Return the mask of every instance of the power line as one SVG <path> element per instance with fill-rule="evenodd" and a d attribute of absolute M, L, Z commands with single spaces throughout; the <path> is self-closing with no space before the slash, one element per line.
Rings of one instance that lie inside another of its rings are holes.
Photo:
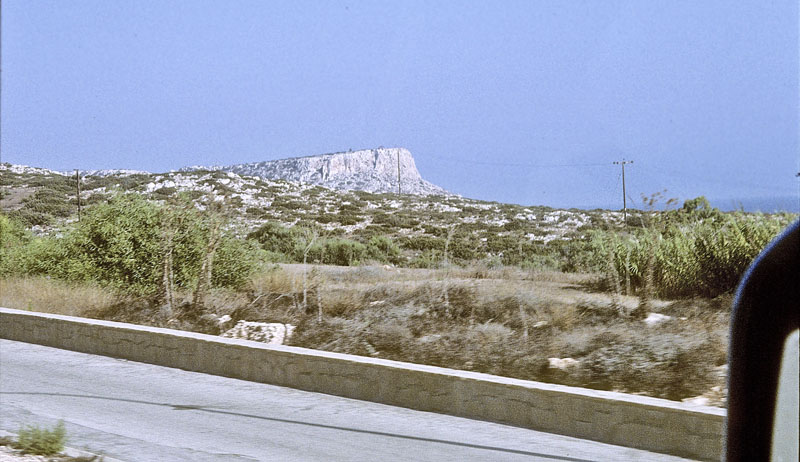
<path fill-rule="evenodd" d="M 634 199 L 629 195 L 628 194 L 628 199 L 632 201 L 631 202 L 635 205 L 633 206 L 636 206 L 636 200 Z"/>
<path fill-rule="evenodd" d="M 575 167 L 586 167 L 607 166 L 607 163 L 585 163 L 563 164 L 545 164 L 523 163 L 510 163 L 504 162 L 482 161 L 459 159 L 447 157 L 426 155 L 426 157 L 462 164 L 464 163 L 478 165 L 504 166 L 511 167 L 538 168 L 552 168 Z"/>
<path fill-rule="evenodd" d="M 691 170 L 679 171 L 658 165 L 640 165 L 638 168 L 658 177 L 681 181 L 681 184 L 689 184 L 693 185 L 704 184 L 713 184 L 730 188 L 745 187 L 757 189 L 772 194 L 785 193 L 786 189 L 773 183 L 767 184 L 744 180 L 739 178 L 733 179 L 728 179 L 715 175 L 703 175 Z"/>

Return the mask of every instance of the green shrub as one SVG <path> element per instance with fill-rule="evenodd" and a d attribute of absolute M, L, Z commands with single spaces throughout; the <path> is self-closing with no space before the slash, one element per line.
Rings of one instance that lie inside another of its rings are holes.
<path fill-rule="evenodd" d="M 29 235 L 24 226 L 17 221 L 9 217 L 2 213 L 0 213 L 0 253 L 4 250 L 23 245 L 29 239 Z"/>
<path fill-rule="evenodd" d="M 263 218 L 267 216 L 266 211 L 263 209 L 259 207 L 247 207 L 245 211 L 245 214 L 250 217 L 257 218 Z"/>
<path fill-rule="evenodd" d="M 355 214 L 360 213 L 363 206 L 359 206 L 351 202 L 349 203 L 345 203 L 340 205 L 338 209 L 339 214 Z"/>
<path fill-rule="evenodd" d="M 332 239 L 328 239 L 324 241 L 324 256 L 322 260 L 323 263 L 342 266 L 351 266 L 356 265 L 362 262 L 367 254 L 367 247 L 358 242 L 346 239 L 336 238 Z"/>
<path fill-rule="evenodd" d="M 463 262 L 468 262 L 482 258 L 486 256 L 486 250 L 479 238 L 471 233 L 464 233 L 456 232 L 453 237 L 448 248 L 448 255 L 450 259 Z"/>
<path fill-rule="evenodd" d="M 167 197 L 174 195 L 177 191 L 178 190 L 174 187 L 162 187 L 158 189 L 157 189 L 152 193 L 156 198 L 160 198 Z"/>
<path fill-rule="evenodd" d="M 379 202 L 385 199 L 387 195 L 381 194 L 372 193 L 364 191 L 353 191 L 353 194 L 357 196 L 361 201 L 368 201 Z"/>
<path fill-rule="evenodd" d="M 10 212 L 9 216 L 29 227 L 36 226 L 45 226 L 49 225 L 54 221 L 54 217 L 49 214 L 29 209 L 29 208 L 24 207 Z"/>
<path fill-rule="evenodd" d="M 327 224 L 333 222 L 338 222 L 339 220 L 339 216 L 331 214 L 321 213 L 320 212 L 314 219 L 317 223 L 322 224 Z"/>
<path fill-rule="evenodd" d="M 437 268 L 441 265 L 443 257 L 443 252 L 434 249 L 430 249 L 422 252 L 422 253 L 411 260 L 408 267 L 415 268 L 423 268 L 430 269 Z"/>
<path fill-rule="evenodd" d="M 121 191 L 143 191 L 146 185 L 152 181 L 151 176 L 147 174 L 135 174 L 131 175 L 88 176 L 83 179 L 84 190 L 91 190 L 103 187 L 110 189 L 117 189 Z M 74 182 L 72 188 L 75 189 Z"/>
<path fill-rule="evenodd" d="M 634 289 L 644 288 L 646 269 L 651 262 L 655 294 L 668 297 L 685 297 L 698 296 L 713 297 L 733 290 L 751 262 L 781 230 L 791 222 L 789 215 L 725 214 L 703 207 L 704 201 L 688 201 L 684 209 L 654 217 L 649 228 L 634 230 L 628 235 L 606 232 L 596 233 L 589 245 L 592 254 L 599 260 L 610 252 L 612 256 L 614 270 L 621 281 L 629 278 Z M 603 268 L 602 263 L 595 263 L 595 268 Z"/>
<path fill-rule="evenodd" d="M 117 285 L 135 290 L 155 287 L 158 283 L 161 258 L 160 234 L 159 230 L 160 218 L 159 207 L 137 196 L 121 196 L 109 204 L 95 206 L 83 220 L 60 241 L 64 257 L 51 262 L 50 272 L 61 273 L 67 280 L 93 280 Z"/>
<path fill-rule="evenodd" d="M 11 261 L 17 272 L 28 274 L 51 276 L 72 281 L 93 281 L 117 287 L 126 291 L 143 294 L 156 292 L 162 282 L 167 232 L 172 232 L 172 267 L 175 286 L 187 288 L 195 286 L 209 237 L 209 218 L 189 204 L 162 206 L 148 201 L 137 195 L 118 196 L 106 204 L 100 204 L 90 209 L 82 221 L 69 230 L 60 238 L 40 238 L 32 241 L 17 253 Z M 212 285 L 239 287 L 255 268 L 258 256 L 253 247 L 224 233 L 215 257 L 215 263 L 212 267 Z"/>
<path fill-rule="evenodd" d="M 278 223 L 269 221 L 254 231 L 248 234 L 247 238 L 255 240 L 261 245 L 263 249 L 272 252 L 288 255 L 293 253 L 295 245 L 295 236 L 293 232 Z"/>
<path fill-rule="evenodd" d="M 46 190 L 57 191 L 60 195 L 73 194 L 76 190 L 75 176 L 52 175 L 42 175 L 34 178 L 27 184 L 30 186 L 42 190 Z"/>
<path fill-rule="evenodd" d="M 525 220 L 513 219 L 502 226 L 504 230 L 509 231 L 517 231 L 522 230 L 528 227 L 529 223 Z"/>
<path fill-rule="evenodd" d="M 276 196 L 271 203 L 271 207 L 282 209 L 295 210 L 309 210 L 311 207 L 309 203 L 296 198 L 293 198 L 281 196 Z"/>
<path fill-rule="evenodd" d="M 52 430 L 35 426 L 31 426 L 20 428 L 18 438 L 17 447 L 25 453 L 48 456 L 55 455 L 63 451 L 66 438 L 66 431 L 62 420 L 58 423 Z"/>
<path fill-rule="evenodd" d="M 411 237 L 403 237 L 399 239 L 399 243 L 402 248 L 409 250 L 425 251 L 432 250 L 443 251 L 445 246 L 445 239 L 424 235 Z"/>
<path fill-rule="evenodd" d="M 373 217 L 372 223 L 380 225 L 386 225 L 393 228 L 412 228 L 420 224 L 419 220 L 407 215 L 402 214 L 399 212 L 389 214 L 382 212 L 377 212 Z"/>
<path fill-rule="evenodd" d="M 32 195 L 23 200 L 23 206 L 19 209 L 9 214 L 28 226 L 43 226 L 50 225 L 57 218 L 69 217 L 72 213 L 77 211 L 76 205 L 72 205 L 68 199 L 65 193 L 59 191 L 49 185 L 39 189 Z"/>
<path fill-rule="evenodd" d="M 0 275 L 16 272 L 16 267 L 19 265 L 18 260 L 21 256 L 23 247 L 29 243 L 31 239 L 30 233 L 25 229 L 23 225 L 16 220 L 0 213 Z"/>
<path fill-rule="evenodd" d="M 387 236 L 373 236 L 369 241 L 367 245 L 367 257 L 380 262 L 389 262 L 395 264 L 399 263 L 401 252 L 399 247 Z"/>
<path fill-rule="evenodd" d="M 423 229 L 427 235 L 429 234 L 435 237 L 446 237 L 447 233 L 447 228 L 439 227 L 431 225 L 423 225 Z"/>
<path fill-rule="evenodd" d="M 339 223 L 343 226 L 350 226 L 358 224 L 362 221 L 361 217 L 353 215 L 341 215 L 338 217 Z"/>
<path fill-rule="evenodd" d="M 84 206 L 92 205 L 100 203 L 106 202 L 110 199 L 110 195 L 101 193 L 93 193 L 85 199 L 82 199 L 81 204 Z"/>
<path fill-rule="evenodd" d="M 239 289 L 247 283 L 251 274 L 258 268 L 261 260 L 267 256 L 262 254 L 251 241 L 243 240 L 228 236 L 224 236 L 216 252 L 212 269 L 212 286 Z"/>

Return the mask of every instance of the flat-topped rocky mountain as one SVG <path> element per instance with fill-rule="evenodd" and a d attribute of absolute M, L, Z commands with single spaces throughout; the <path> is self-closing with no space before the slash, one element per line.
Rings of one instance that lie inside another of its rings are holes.
<path fill-rule="evenodd" d="M 297 161 L 309 175 L 295 180 L 261 178 L 254 176 L 259 164 L 250 164 L 251 172 L 243 165 L 241 174 L 216 168 L 196 168 L 160 173 L 143 173 L 119 170 L 94 171 L 91 175 L 81 172 L 81 202 L 84 212 L 121 194 L 138 194 L 159 202 L 185 194 L 201 209 L 208 200 L 227 200 L 227 207 L 235 222 L 242 225 L 245 234 L 270 221 L 289 227 L 302 223 L 314 223 L 327 232 L 338 232 L 347 237 L 363 236 L 367 241 L 377 233 L 410 243 L 422 238 L 422 244 L 410 244 L 416 249 L 429 239 L 443 239 L 449 228 L 458 227 L 460 233 L 474 235 L 468 249 L 495 245 L 494 237 L 513 235 L 530 242 L 575 239 L 582 235 L 578 229 L 593 223 L 621 226 L 622 212 L 561 210 L 543 206 L 524 206 L 471 199 L 448 193 L 420 178 L 410 155 L 404 156 L 402 150 L 384 150 L 383 155 L 373 156 L 373 164 L 361 165 L 368 156 L 339 155 L 316 156 L 263 163 L 282 165 L 286 170 Z M 44 168 L 0 163 L 0 211 L 31 227 L 38 234 L 56 233 L 77 219 L 76 177 L 74 172 L 60 172 Z M 365 169 L 373 170 L 366 175 L 385 182 L 387 193 L 378 193 L 355 189 L 344 191 L 313 184 L 345 177 Z M 396 192 L 397 152 L 400 152 L 401 178 L 408 178 L 413 171 L 418 186 L 416 195 L 411 190 L 412 180 L 403 181 L 400 196 Z M 389 178 L 391 153 L 394 153 L 394 185 Z M 404 159 L 407 177 L 403 177 Z M 315 162 L 320 171 L 311 169 Z"/>
<path fill-rule="evenodd" d="M 336 190 L 356 190 L 377 193 L 398 192 L 398 171 L 399 173 L 400 190 L 403 194 L 426 195 L 450 195 L 446 190 L 423 179 L 418 171 L 413 156 L 406 148 L 378 148 L 268 161 L 233 165 L 221 167 L 189 167 L 184 171 L 199 170 L 218 170 L 235 173 L 242 176 L 252 176 L 272 180 L 283 180 L 317 185 Z"/>
<path fill-rule="evenodd" d="M 373 193 L 398 193 L 398 180 L 400 193 L 425 196 L 438 195 L 449 196 L 453 195 L 444 189 L 423 179 L 417 168 L 412 154 L 405 148 L 381 148 L 351 151 L 224 166 L 194 166 L 182 168 L 178 172 L 207 171 L 219 171 L 236 173 L 241 176 L 250 176 L 270 180 L 282 180 L 320 186 L 330 189 L 344 191 L 363 191 Z M 46 174 L 55 174 L 65 176 L 75 176 L 75 171 L 54 171 L 49 169 L 7 164 L 3 168 L 15 173 Z M 149 175 L 147 171 L 115 169 L 104 170 L 81 170 L 81 176 L 93 176 L 104 177 L 108 176 Z"/>

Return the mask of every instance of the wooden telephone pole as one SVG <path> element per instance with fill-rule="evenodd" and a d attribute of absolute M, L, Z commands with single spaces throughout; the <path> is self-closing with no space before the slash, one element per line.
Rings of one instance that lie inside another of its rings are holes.
<path fill-rule="evenodd" d="M 623 220 L 627 227 L 627 211 L 626 198 L 625 171 L 625 164 L 631 164 L 634 162 L 631 160 L 626 161 L 623 157 L 622 161 L 614 161 L 613 164 L 617 165 L 621 165 L 622 169 L 623 198 L 623 215 L 624 219 Z"/>
<path fill-rule="evenodd" d="M 77 196 L 78 218 L 79 223 L 81 220 L 81 197 L 80 178 L 79 171 L 80 170 L 76 169 L 76 182 Z"/>

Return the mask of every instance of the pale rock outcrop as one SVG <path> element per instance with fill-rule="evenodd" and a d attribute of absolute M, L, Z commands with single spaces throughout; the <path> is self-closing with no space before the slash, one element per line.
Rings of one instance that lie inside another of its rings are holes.
<path fill-rule="evenodd" d="M 652 327 L 663 323 L 669 321 L 673 319 L 671 316 L 665 315 L 658 313 L 652 313 L 651 311 L 643 321 L 647 326 Z"/>
<path fill-rule="evenodd" d="M 398 162 L 400 175 L 400 193 L 420 195 L 450 195 L 447 191 L 423 179 L 417 169 L 414 159 L 409 151 L 403 148 L 378 148 L 268 161 L 210 168 L 213 170 L 222 170 L 244 176 L 253 176 L 271 180 L 284 180 L 317 185 L 336 190 L 358 190 L 376 193 L 398 192 Z M 204 167 L 191 167 L 184 170 L 201 169 Z"/>
<path fill-rule="evenodd" d="M 222 334 L 222 337 L 257 341 L 269 344 L 281 345 L 286 343 L 290 338 L 296 326 L 290 324 L 276 323 L 250 322 L 250 321 L 240 320 L 234 327 Z"/>
<path fill-rule="evenodd" d="M 549 367 L 553 369 L 558 369 L 564 371 L 574 367 L 580 364 L 579 361 L 572 358 L 554 358 L 548 358 Z"/>

